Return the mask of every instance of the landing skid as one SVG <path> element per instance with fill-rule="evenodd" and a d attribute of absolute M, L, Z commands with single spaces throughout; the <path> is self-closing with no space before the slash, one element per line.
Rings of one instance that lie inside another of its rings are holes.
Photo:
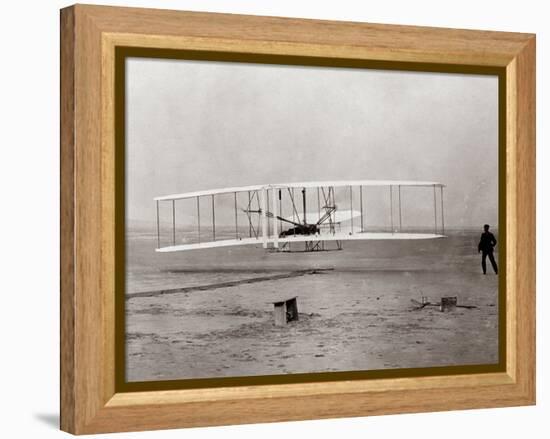
<path fill-rule="evenodd" d="M 290 242 L 282 243 L 279 248 L 274 248 L 273 251 L 276 252 L 309 252 L 332 251 L 337 251 L 343 249 L 343 245 L 342 241 L 337 240 L 332 242 L 336 243 L 336 247 L 327 245 L 330 242 L 324 241 L 304 241 L 304 250 L 296 250 L 292 249 Z"/>

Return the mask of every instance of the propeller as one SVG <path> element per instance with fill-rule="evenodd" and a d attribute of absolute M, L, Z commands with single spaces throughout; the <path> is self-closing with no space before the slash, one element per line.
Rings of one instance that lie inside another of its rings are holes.
<path fill-rule="evenodd" d="M 270 218 L 275 218 L 281 221 L 286 222 L 299 227 L 303 227 L 304 225 L 300 223 L 295 222 L 279 216 L 275 216 L 270 212 L 266 212 L 266 216 Z"/>
<path fill-rule="evenodd" d="M 266 211 L 266 216 L 270 218 L 275 218 L 281 221 L 286 222 L 299 227 L 303 227 L 303 224 L 295 222 L 279 216 L 274 216 L 272 212 Z M 245 213 L 254 213 L 261 214 L 263 210 L 256 210 L 240 209 Z"/>
<path fill-rule="evenodd" d="M 298 227 L 302 227 L 305 225 L 301 223 L 299 223 L 280 216 L 276 216 L 271 212 L 267 211 L 266 216 L 270 218 L 275 218 L 279 220 L 293 225 Z M 333 212 L 337 210 L 334 206 L 327 209 L 326 213 L 314 224 L 305 224 L 306 225 L 313 225 L 318 226 L 323 223 L 328 219 L 329 219 Z M 241 209 L 244 213 L 253 213 L 262 214 L 262 209 L 257 210 Z"/>

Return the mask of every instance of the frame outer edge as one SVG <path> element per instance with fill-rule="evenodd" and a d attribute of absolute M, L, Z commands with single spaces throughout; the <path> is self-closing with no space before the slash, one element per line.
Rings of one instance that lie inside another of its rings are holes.
<path fill-rule="evenodd" d="M 517 204 L 516 227 L 514 232 L 517 237 L 516 248 L 517 279 L 516 291 L 521 293 L 521 299 L 518 304 L 517 327 L 517 345 L 518 352 L 517 377 L 528 404 L 535 404 L 536 400 L 536 160 L 536 38 L 532 35 L 516 58 L 516 86 L 517 90 L 516 141 Z"/>
<path fill-rule="evenodd" d="M 75 170 L 74 163 L 75 141 L 75 18 L 74 6 L 60 10 L 60 241 L 60 314 L 61 318 L 60 331 L 60 427 L 64 432 L 75 432 L 75 400 L 75 275 L 75 218 L 74 214 L 75 204 Z"/>
<path fill-rule="evenodd" d="M 101 234 L 101 211 L 105 208 L 102 191 L 101 140 L 103 116 L 97 117 L 97 111 L 104 111 L 98 92 L 102 85 L 101 66 L 97 64 L 101 54 L 101 35 L 106 31 L 89 12 L 95 9 L 79 5 L 61 10 L 61 304 L 61 429 L 74 434 L 143 429 L 250 422 L 265 422 L 277 420 L 306 419 L 310 417 L 271 416 L 270 398 L 259 399 L 258 404 L 264 408 L 263 416 L 252 416 L 238 421 L 231 412 L 242 405 L 236 401 L 227 400 L 226 419 L 217 415 L 215 419 L 193 412 L 186 421 L 173 414 L 155 422 L 142 418 L 155 406 L 116 408 L 106 406 L 109 390 L 105 388 L 109 381 L 105 377 L 106 371 L 93 366 L 101 363 L 104 368 L 110 354 L 102 338 L 106 333 L 106 312 L 101 294 L 103 242 L 99 243 Z M 534 170 L 535 148 L 534 68 L 535 48 L 534 38 L 530 38 L 513 59 L 517 66 L 517 92 L 515 121 L 517 129 L 512 141 L 518 154 L 513 163 L 517 173 L 516 202 L 517 213 L 510 231 L 522 237 L 515 242 L 517 278 L 513 287 L 522 294 L 517 306 L 517 376 L 518 391 L 507 395 L 500 401 L 492 391 L 495 407 L 534 403 L 535 397 L 535 289 L 535 203 L 535 175 Z M 360 415 L 426 411 L 422 407 L 411 409 L 399 404 L 388 409 L 368 408 L 372 402 L 365 400 Z M 449 401 L 446 409 L 461 408 L 467 401 L 470 407 L 487 407 L 488 400 L 470 401 L 466 395 L 462 401 Z M 315 418 L 357 416 L 356 407 L 346 412 L 317 411 Z M 325 404 L 327 410 L 337 398 L 313 395 L 300 398 Z M 126 425 L 130 419 L 117 419 L 119 415 L 134 415 L 139 425 Z M 212 403 L 189 403 L 188 408 L 210 407 Z M 408 392 L 395 392 L 396 397 Z M 283 397 L 280 401 L 293 401 Z"/>
<path fill-rule="evenodd" d="M 102 271 L 103 249 L 104 243 L 102 237 L 103 184 L 102 179 L 102 134 L 103 130 L 101 90 L 102 79 L 101 38 L 102 31 L 89 13 L 89 9 L 82 5 L 75 5 L 75 93 L 76 97 L 75 110 L 75 134 L 76 138 L 74 163 L 75 169 L 75 252 L 75 311 L 76 315 L 75 328 L 75 363 L 77 367 L 75 373 L 75 434 L 81 434 L 87 431 L 106 404 L 106 364 L 111 357 L 105 341 L 107 334 L 108 319 L 106 305 L 104 298 L 107 290 L 102 289 L 104 275 Z"/>

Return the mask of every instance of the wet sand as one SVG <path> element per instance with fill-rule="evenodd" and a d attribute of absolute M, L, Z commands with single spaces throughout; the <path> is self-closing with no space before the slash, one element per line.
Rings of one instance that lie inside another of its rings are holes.
<path fill-rule="evenodd" d="M 360 241 L 344 243 L 344 250 L 313 253 L 270 253 L 259 247 L 240 247 L 165 254 L 154 254 L 155 236 L 135 231 L 128 236 L 127 313 L 127 380 L 137 381 L 338 371 L 342 371 L 477 364 L 495 364 L 498 360 L 498 276 L 481 274 L 476 246 L 479 232 L 455 233 L 445 239 L 418 241 Z M 272 302 L 298 295 L 299 320 L 282 327 L 274 325 Z M 477 306 L 473 309 L 458 308 L 444 314 L 434 307 L 416 309 L 411 299 L 421 301 L 422 295 L 437 303 L 442 296 L 457 296 L 459 304 Z"/>

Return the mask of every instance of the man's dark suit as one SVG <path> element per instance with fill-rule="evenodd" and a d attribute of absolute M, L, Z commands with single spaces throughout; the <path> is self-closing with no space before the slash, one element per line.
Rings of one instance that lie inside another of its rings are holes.
<path fill-rule="evenodd" d="M 488 256 L 492 266 L 495 273 L 498 274 L 498 268 L 493 254 L 494 246 L 498 243 L 494 236 L 491 232 L 487 231 L 482 233 L 478 247 L 478 252 L 482 252 L 482 265 L 483 273 L 486 274 L 486 259 Z"/>

